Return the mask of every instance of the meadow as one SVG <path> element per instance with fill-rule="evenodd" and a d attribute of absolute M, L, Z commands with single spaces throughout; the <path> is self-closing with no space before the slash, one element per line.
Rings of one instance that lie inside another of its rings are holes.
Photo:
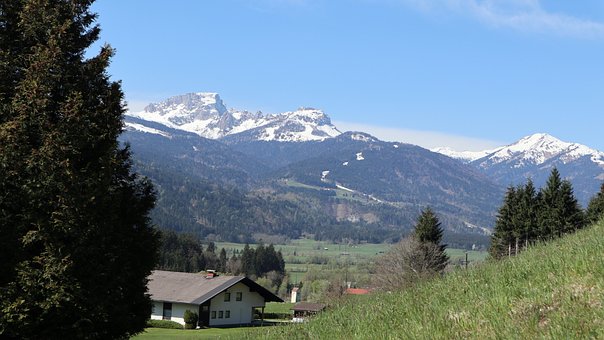
<path fill-rule="evenodd" d="M 479 339 L 524 339 L 547 338 L 559 339 L 604 338 L 604 236 L 604 222 L 548 243 L 536 245 L 514 257 L 496 262 L 489 261 L 469 270 L 457 270 L 441 278 L 426 282 L 408 290 L 377 293 L 373 295 L 350 298 L 306 323 L 263 329 L 263 333 L 248 333 L 247 338 L 294 339 Z"/>
<path fill-rule="evenodd" d="M 286 266 L 286 270 L 292 284 L 300 282 L 306 273 L 312 270 L 328 271 L 345 270 L 352 275 L 367 276 L 370 267 L 377 257 L 388 251 L 391 245 L 383 243 L 379 244 L 364 243 L 358 244 L 338 244 L 310 239 L 296 239 L 284 244 L 274 245 L 275 249 L 281 250 Z M 216 242 L 217 249 L 225 248 L 229 257 L 236 252 L 240 253 L 244 249 L 245 244 L 222 242 Z M 451 259 L 451 263 L 456 264 L 465 259 L 466 250 L 451 248 L 446 250 Z M 470 265 L 483 261 L 488 254 L 483 251 L 467 251 Z"/>

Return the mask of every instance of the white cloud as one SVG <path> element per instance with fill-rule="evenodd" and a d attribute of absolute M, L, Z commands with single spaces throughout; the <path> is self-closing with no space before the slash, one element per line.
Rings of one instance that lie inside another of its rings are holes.
<path fill-rule="evenodd" d="M 540 0 L 400 0 L 405 3 L 423 11 L 447 10 L 470 16 L 488 25 L 495 27 L 508 28 L 520 31 L 556 34 L 556 35 L 583 38 L 604 38 L 604 23 L 580 18 L 563 14 L 548 12 L 542 5 Z M 576 6 L 581 6 L 579 1 Z"/>
<path fill-rule="evenodd" d="M 333 121 L 334 125 L 341 131 L 359 131 L 368 133 L 384 141 L 402 142 L 417 145 L 429 149 L 446 146 L 458 151 L 480 151 L 493 148 L 507 144 L 506 143 L 484 139 L 467 137 L 439 132 L 394 128 L 338 121 Z"/>

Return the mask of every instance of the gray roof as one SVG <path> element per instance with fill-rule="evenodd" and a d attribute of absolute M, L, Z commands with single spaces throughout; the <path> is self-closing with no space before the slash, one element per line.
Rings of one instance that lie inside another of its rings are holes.
<path fill-rule="evenodd" d="M 291 310 L 298 311 L 306 311 L 317 312 L 321 311 L 326 308 L 325 304 L 318 303 L 304 302 L 299 302 L 294 305 L 291 309 Z"/>
<path fill-rule="evenodd" d="M 284 302 L 281 299 L 263 287 L 251 280 L 243 276 L 216 276 L 212 278 L 206 278 L 206 273 L 188 273 L 164 271 L 157 270 L 152 272 L 149 278 L 148 288 L 152 300 L 157 301 L 174 302 L 192 304 L 201 304 L 219 294 L 234 285 L 240 282 L 250 287 L 250 290 L 257 292 L 264 297 L 265 301 L 271 301 Z"/>

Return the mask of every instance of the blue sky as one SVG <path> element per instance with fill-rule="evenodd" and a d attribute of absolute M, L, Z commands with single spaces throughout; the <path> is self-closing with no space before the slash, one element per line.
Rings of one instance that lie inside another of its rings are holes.
<path fill-rule="evenodd" d="M 355 129 L 369 132 L 383 139 L 410 142 L 427 147 L 447 145 L 460 150 L 477 150 L 510 143 L 531 133 L 546 132 L 566 141 L 581 143 L 604 151 L 604 139 L 601 132 L 604 128 L 604 1 L 600 0 L 320 0 L 175 0 L 171 1 L 141 0 L 98 0 L 92 9 L 98 13 L 102 31 L 100 43 L 110 43 L 117 51 L 109 71 L 114 79 L 121 79 L 130 107 L 135 110 L 147 103 L 188 92 L 219 92 L 228 107 L 275 113 L 310 106 L 323 109 L 341 130 Z"/>

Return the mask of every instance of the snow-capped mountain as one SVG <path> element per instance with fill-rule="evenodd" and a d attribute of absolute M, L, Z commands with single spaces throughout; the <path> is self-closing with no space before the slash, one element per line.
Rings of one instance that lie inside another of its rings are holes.
<path fill-rule="evenodd" d="M 472 162 L 473 161 L 484 157 L 496 150 L 472 151 L 457 151 L 449 147 L 439 147 L 431 149 L 431 151 L 445 155 L 455 159 L 458 159 L 466 163 Z"/>
<path fill-rule="evenodd" d="M 584 204 L 597 192 L 604 177 L 604 153 L 581 144 L 565 142 L 545 133 L 537 133 L 525 137 L 516 142 L 509 145 L 486 151 L 473 153 L 459 152 L 445 148 L 440 148 L 431 150 L 473 165 L 502 185 L 517 185 L 525 182 L 527 178 L 532 178 L 537 186 L 543 186 L 552 168 L 556 167 L 564 178 L 569 179 L 573 184 L 577 198 Z"/>
<path fill-rule="evenodd" d="M 254 113 L 243 110 L 227 109 L 219 95 L 215 93 L 198 92 L 181 95 L 169 98 L 163 102 L 149 104 L 142 112 L 129 112 L 127 115 L 148 121 L 159 123 L 169 127 L 194 133 L 200 136 L 212 139 L 222 139 L 228 136 L 231 139 L 259 140 L 268 141 L 292 141 L 296 142 L 309 141 L 319 141 L 340 135 L 340 131 L 331 123 L 330 119 L 325 113 L 318 109 L 302 107 L 294 111 L 271 115 L 265 115 L 260 112 Z"/>
<path fill-rule="evenodd" d="M 540 165 L 554 161 L 561 164 L 567 164 L 587 156 L 594 163 L 604 169 L 604 153 L 581 144 L 564 142 L 550 135 L 543 133 L 538 133 L 523 138 L 516 142 L 507 146 L 496 149 L 484 157 L 474 160 L 479 167 L 486 168 L 503 163 L 510 164 L 517 168 L 532 165 Z"/>

